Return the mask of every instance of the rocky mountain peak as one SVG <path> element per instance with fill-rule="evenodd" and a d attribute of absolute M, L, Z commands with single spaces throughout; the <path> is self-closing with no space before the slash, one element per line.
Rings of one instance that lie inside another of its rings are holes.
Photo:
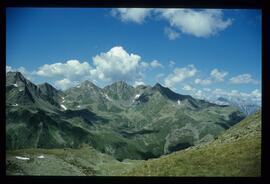
<path fill-rule="evenodd" d="M 46 81 L 45 83 L 38 85 L 38 87 L 41 91 L 43 93 L 52 97 L 53 96 L 55 95 L 60 91 L 58 90 L 48 83 Z"/>
<path fill-rule="evenodd" d="M 102 89 L 97 86 L 92 82 L 88 80 L 86 80 L 80 84 L 76 86 L 76 88 L 80 88 L 90 90 L 96 90 L 94 91 L 98 90 Z"/>
<path fill-rule="evenodd" d="M 7 79 L 7 83 L 8 85 L 18 83 L 26 83 L 27 81 L 27 79 L 20 73 L 22 72 L 17 72 L 17 71 L 15 72 L 8 72 L 6 75 Z"/>
<path fill-rule="evenodd" d="M 56 90 L 53 86 L 46 82 L 37 86 L 41 87 L 39 88 L 50 89 L 55 89 Z"/>
<path fill-rule="evenodd" d="M 126 86 L 124 87 L 129 86 L 126 82 L 121 80 L 122 81 L 118 81 L 111 85 L 122 86 L 120 87 L 124 86 L 122 87 Z"/>
<path fill-rule="evenodd" d="M 157 82 L 153 87 L 154 88 L 164 88 L 161 84 Z"/>
<path fill-rule="evenodd" d="M 228 102 L 228 100 L 227 99 L 223 97 L 220 97 L 216 100 L 224 102 Z"/>
<path fill-rule="evenodd" d="M 172 93 L 170 92 L 175 93 L 172 91 L 168 88 L 163 86 L 159 83 L 157 83 L 151 88 L 153 89 L 151 90 L 158 91 L 165 94 L 166 93 Z"/>
<path fill-rule="evenodd" d="M 183 95 L 176 93 L 170 89 L 161 85 L 160 83 L 156 83 L 152 88 L 152 91 L 157 92 L 158 92 L 163 96 L 164 96 L 173 101 L 183 100 L 187 98 L 190 99 L 191 99 L 193 98 L 187 95 Z"/>
<path fill-rule="evenodd" d="M 112 84 L 105 87 L 105 89 L 113 89 L 119 91 L 119 90 L 123 90 L 129 88 L 134 88 L 125 82 L 123 81 L 118 81 L 113 83 Z"/>

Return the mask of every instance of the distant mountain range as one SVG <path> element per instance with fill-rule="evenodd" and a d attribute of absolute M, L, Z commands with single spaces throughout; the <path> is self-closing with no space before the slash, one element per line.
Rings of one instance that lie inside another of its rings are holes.
<path fill-rule="evenodd" d="M 229 99 L 222 97 L 220 97 L 213 101 L 213 102 L 220 105 L 229 105 L 235 107 L 248 116 L 249 115 L 250 115 L 257 111 L 261 108 L 259 105 L 244 100 L 239 98 L 233 98 Z"/>
<path fill-rule="evenodd" d="M 216 136 L 243 119 L 246 115 L 234 107 L 226 105 L 220 105 L 201 100 L 196 99 L 188 95 L 177 94 L 168 88 L 164 87 L 158 83 L 152 87 L 143 85 L 133 87 L 122 81 L 117 82 L 102 88 L 98 87 L 90 81 L 86 81 L 65 91 L 61 91 L 56 89 L 48 83 L 37 85 L 28 80 L 20 72 L 8 72 L 6 75 L 6 149 L 10 150 L 14 149 L 29 148 L 64 148 L 68 147 L 77 148 L 84 144 L 90 145 L 97 150 L 111 155 L 117 159 L 122 160 L 127 158 L 134 159 L 146 159 L 156 157 L 179 150 L 211 140 Z"/>

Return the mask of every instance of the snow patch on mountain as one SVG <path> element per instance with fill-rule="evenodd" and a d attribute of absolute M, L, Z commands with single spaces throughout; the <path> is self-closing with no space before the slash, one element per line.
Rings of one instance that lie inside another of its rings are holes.
<path fill-rule="evenodd" d="M 62 103 L 61 106 L 64 110 L 67 110 L 66 105 L 65 107 Z"/>
<path fill-rule="evenodd" d="M 112 101 L 112 99 L 107 96 L 109 95 L 106 94 L 104 95 L 107 100 Z"/>
<path fill-rule="evenodd" d="M 136 94 L 134 98 L 137 99 L 140 97 L 140 94 Z"/>
<path fill-rule="evenodd" d="M 16 156 L 16 159 L 23 160 L 30 160 L 30 158 L 26 157 Z"/>
<path fill-rule="evenodd" d="M 179 101 L 178 99 L 177 104 L 180 105 L 181 103 L 180 99 Z"/>
<path fill-rule="evenodd" d="M 209 101 L 218 105 L 231 105 L 227 102 L 225 102 L 217 100 L 215 101 Z"/>
<path fill-rule="evenodd" d="M 16 87 L 17 87 L 19 86 L 15 83 L 15 84 L 12 85 Z"/>

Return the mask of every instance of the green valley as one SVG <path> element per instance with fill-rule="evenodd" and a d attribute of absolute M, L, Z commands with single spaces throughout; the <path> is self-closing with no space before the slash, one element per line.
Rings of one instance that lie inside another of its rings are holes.
<path fill-rule="evenodd" d="M 6 162 L 8 175 L 62 175 L 66 176 L 75 175 L 83 176 L 87 175 L 90 176 L 94 175 L 101 176 L 260 176 L 261 170 L 261 113 L 258 112 L 253 115 L 245 119 L 222 134 L 209 142 L 200 144 L 181 151 L 176 152 L 156 158 L 147 160 L 134 160 L 126 159 L 120 162 L 111 156 L 99 152 L 87 145 L 83 145 L 77 149 L 26 149 L 7 151 L 7 158 Z M 23 158 L 29 158 L 29 160 L 20 160 L 15 158 L 20 155 Z"/>

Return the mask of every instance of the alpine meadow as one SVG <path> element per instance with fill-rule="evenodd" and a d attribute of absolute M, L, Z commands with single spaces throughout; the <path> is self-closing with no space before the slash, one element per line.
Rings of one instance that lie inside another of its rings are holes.
<path fill-rule="evenodd" d="M 186 176 L 198 177 L 221 176 L 257 177 L 261 176 L 261 20 L 261 10 L 235 9 L 123 8 L 6 8 L 6 114 L 6 175 L 47 176 Z"/>

